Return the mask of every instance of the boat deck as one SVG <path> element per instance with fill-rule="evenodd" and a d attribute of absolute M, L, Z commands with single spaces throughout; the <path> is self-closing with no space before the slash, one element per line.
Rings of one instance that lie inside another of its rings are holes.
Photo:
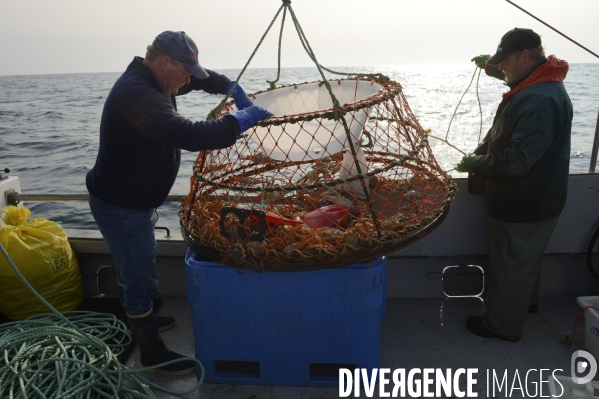
<path fill-rule="evenodd" d="M 460 368 L 477 368 L 475 391 L 479 398 L 494 397 L 549 397 L 548 379 L 554 370 L 559 369 L 555 374 L 570 376 L 571 355 L 577 350 L 584 349 L 584 322 L 580 322 L 572 346 L 568 347 L 560 342 L 560 338 L 571 335 L 574 323 L 581 309 L 576 303 L 576 296 L 541 296 L 539 312 L 527 316 L 522 338 L 516 342 L 508 342 L 495 338 L 489 339 L 473 335 L 465 329 L 465 320 L 468 315 L 481 313 L 481 302 L 472 298 L 446 300 L 443 306 L 443 319 L 440 318 L 442 299 L 388 299 L 381 332 L 381 367 L 393 370 L 403 368 L 408 372 L 415 368 L 450 368 L 454 371 Z M 203 383 L 198 391 L 187 397 L 202 398 L 279 399 L 319 399 L 340 397 L 337 388 L 213 384 Z M 175 316 L 177 327 L 162 333 L 166 343 L 173 350 L 186 355 L 194 356 L 194 342 L 190 307 L 185 297 L 166 297 L 159 314 Z M 198 383 L 194 373 L 183 376 L 171 376 L 155 374 L 144 374 L 148 379 L 169 389 L 176 390 L 188 390 Z M 501 391 L 495 384 L 495 395 L 487 384 L 487 372 L 492 378 L 494 371 L 500 380 L 507 369 L 507 382 Z M 131 368 L 139 368 L 139 354 L 136 347 L 126 364 Z M 159 398 L 173 398 L 180 397 L 154 390 Z M 527 371 L 532 370 L 528 375 L 528 394 L 525 390 Z M 373 398 L 381 397 L 377 386 Z M 390 393 L 394 385 L 390 383 L 386 391 Z M 460 386 L 465 390 L 465 381 L 460 380 Z M 368 397 L 361 388 L 361 397 Z M 545 381 L 538 386 L 540 378 Z M 539 369 L 545 369 L 541 375 Z M 353 391 L 349 397 L 355 397 Z"/>

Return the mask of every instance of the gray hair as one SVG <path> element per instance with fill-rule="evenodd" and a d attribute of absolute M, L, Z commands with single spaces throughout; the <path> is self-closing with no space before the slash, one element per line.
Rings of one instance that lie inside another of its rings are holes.
<path fill-rule="evenodd" d="M 175 66 L 176 67 L 181 64 L 181 62 L 169 56 L 156 48 L 152 45 L 148 45 L 147 48 L 145 59 L 149 62 L 153 62 L 162 57 L 162 56 L 166 56 L 169 57 L 174 67 Z"/>
<path fill-rule="evenodd" d="M 530 49 L 529 48 L 530 54 L 530 56 L 533 61 L 538 61 L 545 57 L 544 45 L 538 45 L 540 46 Z"/>

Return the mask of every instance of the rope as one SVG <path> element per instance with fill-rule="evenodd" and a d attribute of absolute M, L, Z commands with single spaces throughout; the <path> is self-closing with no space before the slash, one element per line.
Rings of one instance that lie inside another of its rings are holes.
<path fill-rule="evenodd" d="M 467 93 L 471 86 L 477 71 L 478 70 L 480 76 L 481 69 L 476 66 L 470 82 L 457 104 L 449 123 L 445 139 L 446 142 L 447 140 L 452 122 L 463 99 L 466 93 Z M 478 98 L 478 80 L 477 82 L 477 100 Z M 482 123 L 481 125 L 481 132 L 482 130 Z M 480 105 L 480 99 L 479 101 L 479 107 Z"/>
<path fill-rule="evenodd" d="M 317 68 L 322 78 L 322 84 L 325 85 L 333 103 L 333 119 L 337 121 L 342 116 L 346 114 L 347 110 L 342 107 L 335 96 L 329 83 L 324 74 L 323 69 L 334 74 L 350 76 L 356 76 L 357 79 L 364 77 L 379 83 L 384 83 L 390 81 L 390 78 L 380 73 L 371 74 L 367 73 L 348 73 L 335 71 L 324 67 L 318 62 L 315 55 L 291 6 L 291 0 L 283 0 L 283 4 L 278 10 L 256 47 L 237 78 L 236 82 L 239 82 L 242 76 L 282 10 L 284 10 L 281 23 L 278 46 L 278 61 L 277 78 L 272 81 L 266 80 L 270 85 L 271 90 L 276 88 L 275 83 L 280 79 L 282 37 L 284 28 L 286 14 L 288 9 L 291 16 L 299 38 L 304 49 Z M 207 117 L 208 120 L 218 118 L 228 99 L 234 90 L 235 84 L 216 108 L 211 111 Z"/>
<path fill-rule="evenodd" d="M 280 33 L 279 37 L 278 50 L 278 63 L 277 76 L 275 80 L 271 81 L 267 80 L 268 81 L 266 82 L 270 84 L 270 89 L 276 89 L 276 87 L 275 83 L 279 81 L 281 68 L 281 56 L 282 40 L 285 20 L 287 9 L 285 7 L 284 12 L 282 18 Z"/>
<path fill-rule="evenodd" d="M 239 82 L 243 74 L 249 65 L 251 61 L 273 25 L 282 9 L 288 6 L 285 0 L 284 0 L 282 5 L 279 9 L 265 32 L 240 73 L 237 78 L 236 82 Z M 207 117 L 208 120 L 217 119 L 222 109 L 226 103 L 230 95 L 234 89 L 234 85 L 217 107 L 210 112 Z"/>
<path fill-rule="evenodd" d="M 327 267 L 326 262 L 355 262 L 357 255 L 368 257 L 393 249 L 422 237 L 417 231 L 430 231 L 452 203 L 456 187 L 435 160 L 428 142 L 428 136 L 410 109 L 399 84 L 380 74 L 344 73 L 325 68 L 319 62 L 302 28 L 289 0 L 284 1 L 256 48 L 255 53 L 283 9 L 279 38 L 277 79 L 269 82 L 272 90 L 281 75 L 282 34 L 288 11 L 303 48 L 314 63 L 320 75 L 317 84 L 325 87 L 331 100 L 326 109 L 315 109 L 309 102 L 295 104 L 281 115 L 257 122 L 255 129 L 226 149 L 201 153 L 194 165 L 189 196 L 182 205 L 180 223 L 186 237 L 211 253 L 208 257 L 254 270 L 267 270 L 291 267 L 306 269 Z M 246 227 L 254 233 L 260 228 L 260 240 L 242 238 L 236 240 L 224 232 L 234 225 L 236 215 L 222 214 L 225 203 L 227 208 L 249 209 L 263 212 L 270 221 L 250 219 Z M 325 210 L 318 228 L 308 229 L 288 221 L 330 206 L 341 205 L 340 211 L 358 203 L 362 209 L 350 219 Z M 211 116 L 224 115 L 233 111 L 234 102 L 224 100 Z M 362 100 L 356 100 L 358 87 L 370 87 L 368 92 L 377 91 Z M 370 138 L 372 149 L 361 151 L 359 135 Z M 358 77 L 354 79 L 326 79 L 324 72 Z M 344 86 L 342 91 L 332 91 L 335 84 Z M 326 97 L 324 90 L 311 87 Z M 346 84 L 348 80 L 355 81 L 355 87 Z M 346 89 L 353 90 L 354 100 Z"/>
<path fill-rule="evenodd" d="M 482 69 L 477 76 L 476 91 L 477 101 L 479 108 L 480 125 L 479 132 L 479 137 L 477 143 L 477 144 L 481 144 L 480 143 L 482 132 L 482 127 L 483 121 L 482 108 L 479 93 L 479 82 L 480 76 Z"/>
<path fill-rule="evenodd" d="M 433 135 L 428 132 L 428 136 L 444 143 L 458 151 L 466 157 L 467 153 L 449 142 L 448 138 L 452 122 L 463 99 L 466 93 L 467 93 L 471 86 L 478 69 L 478 74 L 476 86 L 476 95 L 479 108 L 480 121 L 480 125 L 478 141 L 479 144 L 482 133 L 482 109 L 479 94 L 479 81 L 480 75 L 482 70 L 476 66 L 470 82 L 462 95 L 455 108 L 449 123 L 445 138 L 444 139 Z"/>
<path fill-rule="evenodd" d="M 479 69 L 476 88 L 477 99 L 479 107 L 480 115 L 480 130 L 479 134 L 478 143 L 480 143 L 480 139 L 482 134 L 482 110 L 479 95 L 478 88 L 478 84 L 481 72 L 480 68 L 476 67 L 471 82 L 458 103 L 450 121 L 445 139 L 444 140 L 438 137 L 430 135 L 432 137 L 445 143 L 449 145 L 453 148 L 459 151 L 465 155 L 465 153 L 449 143 L 447 139 L 451 125 L 451 124 L 459 106 L 464 96 L 470 87 L 474 78 L 474 74 L 476 74 L 476 69 Z M 590 50 L 569 37 L 537 17 L 516 4 L 509 0 L 506 1 L 522 11 L 556 32 L 573 43 L 585 50 L 599 59 L 599 55 Z"/>
<path fill-rule="evenodd" d="M 428 136 L 432 138 L 436 139 L 442 142 L 458 151 L 465 156 L 468 154 L 462 150 L 461 149 L 442 138 L 435 136 L 429 133 L 428 132 Z"/>
<path fill-rule="evenodd" d="M 308 55 L 314 62 L 331 97 L 333 105 L 334 120 L 339 120 L 339 117 L 346 114 L 347 111 L 339 104 L 339 102 L 335 96 L 330 85 L 323 72 L 319 62 L 316 58 L 315 54 L 311 48 L 295 14 L 289 3 L 288 7 L 291 15 L 294 22 L 295 27 L 301 42 Z"/>
<path fill-rule="evenodd" d="M 22 321 L 7 323 L 0 327 L 0 397 L 7 398 L 132 398 L 157 398 L 150 388 L 176 395 L 185 395 L 197 390 L 203 381 L 204 371 L 203 365 L 196 358 L 190 357 L 136 370 L 130 370 L 119 362 L 116 355 L 131 343 L 131 338 L 126 332 L 126 326 L 113 315 L 79 311 L 60 313 L 51 305 L 31 286 L 20 272 L 1 243 L 0 251 L 19 278 L 32 294 L 51 310 L 52 314 L 34 316 Z M 142 377 L 139 373 L 174 363 L 181 360 L 191 360 L 197 362 L 202 369 L 202 376 L 196 386 L 187 391 L 175 391 L 160 386 Z M 128 380 L 140 386 L 142 392 L 129 388 L 123 384 Z"/>
<path fill-rule="evenodd" d="M 574 339 L 579 321 L 581 320 L 586 310 L 591 308 L 596 310 L 599 311 L 595 306 L 589 305 L 582 309 L 575 320 L 571 337 L 567 336 L 564 339 L 560 338 L 560 342 L 570 347 Z"/>
<path fill-rule="evenodd" d="M 514 3 L 510 0 L 506 0 L 506 1 L 527 14 L 556 32 L 580 47 L 596 57 L 599 58 L 599 55 L 588 49 L 572 39 L 543 21 Z"/>

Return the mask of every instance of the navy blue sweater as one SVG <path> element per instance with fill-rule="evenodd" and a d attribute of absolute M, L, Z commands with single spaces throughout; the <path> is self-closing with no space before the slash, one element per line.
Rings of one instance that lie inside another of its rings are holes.
<path fill-rule="evenodd" d="M 233 117 L 226 117 L 215 120 L 195 122 L 185 118 L 177 113 L 175 99 L 166 94 L 153 73 L 140 57 L 135 57 L 124 73 L 117 81 L 107 97 L 101 118 L 99 152 L 94 166 L 86 175 L 86 185 L 90 194 L 111 205 L 137 209 L 155 208 L 163 204 L 175 181 L 180 165 L 181 149 L 193 151 L 220 149 L 233 145 L 241 130 Z M 210 77 L 205 79 L 190 78 L 190 82 L 179 90 L 178 95 L 185 94 L 193 90 L 202 90 L 211 94 L 221 94 L 230 82 L 229 78 L 207 69 Z"/>

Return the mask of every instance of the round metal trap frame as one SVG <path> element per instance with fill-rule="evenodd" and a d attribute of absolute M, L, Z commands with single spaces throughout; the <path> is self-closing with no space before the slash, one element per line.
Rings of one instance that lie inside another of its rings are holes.
<path fill-rule="evenodd" d="M 455 186 L 436 162 L 429 147 L 426 134 L 410 110 L 399 83 L 382 79 L 355 78 L 306 83 L 282 87 L 252 95 L 255 103 L 275 114 L 244 133 L 231 148 L 200 153 L 194 165 L 190 192 L 180 210 L 182 233 L 189 245 L 203 255 L 218 262 L 258 270 L 292 271 L 331 267 L 363 261 L 393 252 L 414 242 L 429 233 L 443 220 L 455 195 Z M 231 101 L 220 110 L 221 117 L 234 110 Z"/>

